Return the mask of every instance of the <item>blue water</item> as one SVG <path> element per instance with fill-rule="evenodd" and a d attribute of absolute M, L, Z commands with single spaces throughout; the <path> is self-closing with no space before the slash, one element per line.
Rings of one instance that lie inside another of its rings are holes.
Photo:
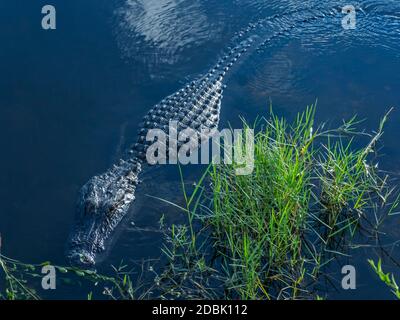
<path fill-rule="evenodd" d="M 3 240 L 2 252 L 11 257 L 30 262 L 51 261 L 58 264 L 66 264 L 64 256 L 65 243 L 73 221 L 78 190 L 91 177 L 106 170 L 136 137 L 136 131 L 141 119 L 152 106 L 199 75 L 205 73 L 231 41 L 232 37 L 251 22 L 276 13 L 310 7 L 320 1 L 192 0 L 122 0 L 50 1 L 57 8 L 57 31 L 41 30 L 41 9 L 48 1 L 5 0 L 0 2 L 0 230 Z M 380 166 L 397 176 L 400 171 L 399 133 L 400 109 L 400 5 L 395 1 L 374 1 L 342 2 L 361 7 L 366 14 L 360 14 L 356 30 L 343 30 L 340 17 L 318 25 L 300 29 L 272 43 L 237 66 L 228 79 L 222 107 L 220 127 L 241 126 L 240 116 L 250 120 L 267 113 L 270 99 L 276 112 L 291 118 L 306 106 L 318 100 L 317 119 L 333 125 L 356 114 L 367 120 L 362 124 L 366 130 L 374 130 L 386 109 L 397 107 L 386 128 Z M 177 167 L 169 166 L 155 169 L 143 177 L 144 182 L 137 191 L 137 198 L 127 219 L 118 229 L 110 248 L 99 264 L 99 269 L 106 272 L 111 264 L 118 264 L 122 260 L 133 265 L 143 259 L 156 258 L 160 255 L 161 235 L 157 230 L 157 223 L 163 213 L 169 223 L 182 221 L 182 214 L 175 209 L 148 196 L 158 196 L 174 202 L 182 201 Z M 366 264 L 366 259 L 381 253 L 378 247 L 359 250 L 345 262 L 356 265 L 358 289 L 353 291 L 339 289 L 330 293 L 329 298 L 393 298 L 389 290 L 379 283 Z M 84 287 L 62 287 L 52 292 L 42 293 L 49 298 L 85 298 L 88 290 Z M 398 247 L 389 245 L 398 239 L 398 219 L 392 218 L 385 227 L 389 235 L 384 240 L 386 249 L 399 258 Z M 184 172 L 188 182 L 198 180 L 203 167 L 187 167 Z M 400 269 L 388 260 L 387 268 L 400 276 Z M 334 278 L 340 278 L 340 265 L 331 271 Z M 328 1 L 322 6 L 330 7 Z"/>

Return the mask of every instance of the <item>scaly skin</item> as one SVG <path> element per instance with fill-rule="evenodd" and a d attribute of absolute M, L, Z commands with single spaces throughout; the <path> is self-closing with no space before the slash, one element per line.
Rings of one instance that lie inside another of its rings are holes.
<path fill-rule="evenodd" d="M 203 129 L 212 129 L 218 127 L 221 102 L 223 90 L 222 79 L 225 74 L 233 64 L 248 49 L 248 43 L 242 43 L 225 56 L 206 76 L 188 85 L 174 94 L 164 99 L 150 110 L 144 119 L 138 134 L 138 141 L 129 151 L 127 160 L 123 159 L 103 174 L 94 177 L 85 184 L 81 190 L 77 206 L 77 212 L 75 226 L 69 239 L 67 257 L 71 264 L 81 266 L 89 267 L 95 264 L 96 255 L 105 250 L 105 243 L 115 228 L 126 214 L 130 205 L 135 198 L 135 190 L 138 184 L 138 177 L 146 160 L 146 151 L 150 143 L 146 141 L 147 132 L 151 129 L 160 129 L 167 133 L 169 121 L 174 120 L 178 122 L 178 132 L 186 128 L 191 128 L 199 132 Z M 222 62 L 226 63 L 222 69 Z"/>
<path fill-rule="evenodd" d="M 146 162 L 146 151 L 150 143 L 146 141 L 147 132 L 151 129 L 160 129 L 167 133 L 169 121 L 174 120 L 178 122 L 178 132 L 186 128 L 190 128 L 199 132 L 203 129 L 213 129 L 218 127 L 222 95 L 224 87 L 222 83 L 226 74 L 231 68 L 250 48 L 257 49 L 295 27 L 299 23 L 311 22 L 316 19 L 335 14 L 335 10 L 331 10 L 324 13 L 309 13 L 307 18 L 302 17 L 283 29 L 278 30 L 265 40 L 255 43 L 253 37 L 249 35 L 252 31 L 263 26 L 263 21 L 251 26 L 239 34 L 238 38 L 248 37 L 222 57 L 214 67 L 204 76 L 164 99 L 152 108 L 145 117 L 139 130 L 137 143 L 129 151 L 127 157 L 104 173 L 94 177 L 85 184 L 81 190 L 77 205 L 76 221 L 68 242 L 67 251 L 67 257 L 71 264 L 87 268 L 92 267 L 95 263 L 96 255 L 105 250 L 106 243 L 119 223 L 126 214 L 131 204 L 135 199 L 135 190 L 139 182 L 138 178 L 143 166 Z"/>

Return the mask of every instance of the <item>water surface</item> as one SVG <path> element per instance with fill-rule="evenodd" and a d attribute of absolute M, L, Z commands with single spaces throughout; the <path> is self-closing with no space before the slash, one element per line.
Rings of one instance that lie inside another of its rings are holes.
<path fill-rule="evenodd" d="M 52 1 L 57 9 L 57 31 L 43 31 L 40 26 L 42 1 L 13 0 L 0 2 L 0 166 L 2 170 L 0 181 L 0 229 L 3 239 L 3 254 L 29 262 L 51 261 L 58 264 L 65 264 L 64 246 L 73 221 L 78 189 L 91 177 L 106 170 L 134 139 L 140 120 L 153 105 L 211 67 L 234 36 L 251 22 L 274 14 L 303 9 L 318 5 L 320 1 L 273 1 L 239 0 L 120 0 Z M 220 127 L 240 126 L 239 115 L 253 121 L 258 115 L 267 115 L 270 100 L 277 112 L 291 119 L 297 112 L 318 99 L 317 120 L 334 125 L 355 114 L 366 119 L 364 126 L 368 131 L 376 128 L 380 118 L 389 107 L 399 107 L 400 8 L 397 1 L 370 1 L 355 1 L 354 6 L 364 9 L 358 18 L 356 30 L 343 30 L 340 16 L 326 22 L 299 28 L 254 54 L 234 69 L 227 82 L 228 87 L 224 95 Z M 99 265 L 99 270 L 109 270 L 110 264 L 117 264 L 122 260 L 131 263 L 159 256 L 162 239 L 156 225 L 163 213 L 169 223 L 183 221 L 182 215 L 175 209 L 148 196 L 155 195 L 176 202 L 182 201 L 177 167 L 171 166 L 155 169 L 145 175 L 128 218 L 118 229 L 110 250 Z M 339 289 L 331 293 L 330 298 L 392 298 L 390 291 L 379 283 L 366 264 L 366 258 L 374 257 L 377 250 L 372 248 L 359 251 L 345 262 L 358 266 L 358 289 L 350 292 Z M 380 166 L 396 174 L 400 171 L 399 110 L 395 110 L 386 128 Z M 63 287 L 53 292 L 43 293 L 50 298 L 86 297 L 87 287 Z M 388 246 L 396 240 L 398 221 L 394 218 L 386 228 L 391 235 L 385 239 L 386 248 L 398 257 L 398 246 Z M 204 168 L 191 166 L 184 170 L 188 182 L 196 180 Z M 322 6 L 350 3 L 337 1 L 326 1 Z M 332 273 L 340 276 L 340 267 Z"/>

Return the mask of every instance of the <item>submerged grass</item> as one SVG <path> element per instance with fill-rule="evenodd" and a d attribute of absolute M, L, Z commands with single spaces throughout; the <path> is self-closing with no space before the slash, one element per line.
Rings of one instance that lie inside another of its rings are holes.
<path fill-rule="evenodd" d="M 110 277 L 71 268 L 56 267 L 59 271 L 85 278 L 104 289 L 103 294 L 112 299 L 137 299 L 146 298 L 181 299 L 321 299 L 317 286 L 324 274 L 322 270 L 334 259 L 346 254 L 346 250 L 355 234 L 366 229 L 363 222 L 376 231 L 377 225 L 370 224 L 369 218 L 372 213 L 378 225 L 382 223 L 381 217 L 394 214 L 399 202 L 399 195 L 396 189 L 390 187 L 389 176 L 378 169 L 375 151 L 382 134 L 387 114 L 381 120 L 377 132 L 370 134 L 357 131 L 358 122 L 355 117 L 333 130 L 325 129 L 324 125 L 316 126 L 314 122 L 316 107 L 311 105 L 291 123 L 271 112 L 269 118 L 261 119 L 253 126 L 259 128 L 254 140 L 254 170 L 250 175 L 242 176 L 234 174 L 240 164 L 211 165 L 194 187 L 187 188 L 180 169 L 184 202 L 183 206 L 163 200 L 184 213 L 187 223 L 167 227 L 160 219 L 160 228 L 164 230 L 165 244 L 162 250 L 161 267 L 148 269 L 155 275 L 153 283 L 140 285 L 134 284 L 126 264 L 113 268 L 116 276 Z M 0 269 L 5 275 L 5 290 L 0 289 L 0 298 L 13 299 L 18 298 L 39 299 L 37 292 L 28 286 L 25 276 L 38 277 L 38 268 L 43 265 L 27 265 L 3 256 L 0 251 Z M 385 275 L 385 282 L 397 293 L 397 284 Z M 93 293 L 88 293 L 88 299 L 93 298 Z M 244 123 L 245 129 L 250 129 L 249 125 Z M 379 265 L 374 270 L 381 272 Z M 239 148 L 247 148 L 243 143 Z"/>
<path fill-rule="evenodd" d="M 324 126 L 314 127 L 315 106 L 311 106 L 297 116 L 292 124 L 272 113 L 269 119 L 261 119 L 262 128 L 255 137 L 254 170 L 251 175 L 239 176 L 234 173 L 239 164 L 211 166 L 205 175 L 209 178 L 211 188 L 205 188 L 204 176 L 190 195 L 183 184 L 186 207 L 181 209 L 187 214 L 188 224 L 183 226 L 173 226 L 166 236 L 168 244 L 164 250 L 170 264 L 158 281 L 164 297 L 244 299 L 287 299 L 312 298 L 314 285 L 320 276 L 320 269 L 341 253 L 341 249 L 359 229 L 361 222 L 371 212 L 387 212 L 394 209 L 389 200 L 395 191 L 389 187 L 388 177 L 379 171 L 373 157 L 376 145 L 382 134 L 387 115 L 382 120 L 376 133 L 370 135 L 355 130 L 359 122 L 352 118 L 334 130 L 324 130 Z M 356 147 L 356 140 L 369 140 L 364 147 Z"/>
<path fill-rule="evenodd" d="M 72 267 L 55 265 L 47 261 L 42 263 L 36 264 L 25 263 L 8 257 L 1 253 L 1 235 L 0 238 L 0 300 L 42 300 L 44 291 L 42 285 L 43 278 L 48 272 L 42 272 L 43 268 L 47 266 L 54 267 L 56 274 L 56 281 L 57 287 L 61 284 L 68 286 L 81 286 L 84 281 L 92 290 L 86 296 L 82 295 L 81 299 L 107 298 L 115 300 L 126 300 L 143 299 L 149 296 L 149 293 L 143 285 L 140 276 L 135 283 L 132 280 L 132 270 L 128 269 L 127 265 L 121 262 L 119 266 L 111 266 L 113 270 L 112 276 L 107 276 L 99 273 L 94 270 L 84 270 Z"/>

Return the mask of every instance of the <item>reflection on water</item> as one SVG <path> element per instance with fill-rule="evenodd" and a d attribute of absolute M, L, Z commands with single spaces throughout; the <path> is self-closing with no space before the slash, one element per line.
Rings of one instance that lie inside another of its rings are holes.
<path fill-rule="evenodd" d="M 17 15 L 0 20 L 14 36 L 6 39 L 0 54 L 3 62 L 0 82 L 5 89 L 0 101 L 0 142 L 4 153 L 0 159 L 0 166 L 5 169 L 0 182 L 0 200 L 4 207 L 0 213 L 0 226 L 7 254 L 26 260 L 49 260 L 63 263 L 63 247 L 72 223 L 77 191 L 91 176 L 106 169 L 134 139 L 130 132 L 135 132 L 140 119 L 156 102 L 179 87 L 195 73 L 207 70 L 219 57 L 219 52 L 229 44 L 232 37 L 251 23 L 278 13 L 293 12 L 287 16 L 278 18 L 249 34 L 267 37 L 310 14 L 310 8 L 318 5 L 327 9 L 344 1 L 290 0 L 109 0 L 105 9 L 96 11 L 99 0 L 77 1 L 58 2 L 69 24 L 57 31 L 57 36 L 29 32 L 38 23 L 30 12 L 19 29 L 12 29 L 12 20 L 19 21 Z M 339 121 L 356 113 L 367 120 L 364 124 L 367 129 L 376 128 L 379 119 L 390 106 L 400 106 L 398 87 L 400 80 L 399 54 L 400 50 L 400 4 L 398 0 L 367 0 L 354 3 L 358 9 L 356 30 L 342 30 L 340 15 L 307 24 L 300 24 L 252 55 L 236 68 L 229 79 L 222 106 L 221 127 L 240 125 L 239 115 L 251 120 L 266 114 L 268 101 L 272 100 L 275 110 L 289 117 L 318 98 L 318 119 L 322 121 Z M 151 171 L 140 187 L 128 221 L 118 231 L 115 242 L 100 268 L 119 263 L 122 258 L 127 262 L 148 257 L 159 257 L 162 240 L 155 228 L 162 214 L 166 214 L 171 221 L 183 221 L 182 215 L 175 209 L 145 195 L 157 196 L 175 202 L 182 201 L 177 167 L 166 166 L 156 171 Z M 379 164 L 389 170 L 400 172 L 399 109 L 391 117 L 385 133 L 385 156 Z M 391 297 L 386 288 L 380 290 L 366 290 L 353 293 L 356 297 Z M 201 174 L 202 168 L 188 168 L 185 177 L 192 182 Z M 14 13 L 20 11 L 2 1 L 3 12 Z M 349 262 L 365 266 L 365 256 L 360 256 Z M 360 282 L 371 284 L 372 275 L 360 276 Z M 18 9 L 35 10 L 25 4 Z M 77 3 L 85 9 L 77 12 Z M 148 77 L 158 81 L 144 81 Z M 58 297 L 66 297 L 57 290 Z M 339 292 L 337 298 L 346 294 Z"/>
<path fill-rule="evenodd" d="M 127 58 L 146 62 L 150 72 L 153 73 L 155 66 L 162 64 L 174 64 L 178 62 L 182 59 L 182 51 L 201 44 L 210 40 L 217 31 L 215 26 L 211 25 L 206 14 L 206 10 L 200 1 L 170 0 L 127 0 L 124 5 L 115 11 L 115 20 L 117 25 L 116 32 L 117 41 L 123 55 Z M 154 72 L 153 77 L 158 77 Z"/>
<path fill-rule="evenodd" d="M 240 65 L 228 83 L 233 89 L 227 91 L 222 113 L 225 114 L 225 123 L 241 115 L 252 118 L 265 113 L 269 97 L 285 115 L 292 115 L 319 98 L 319 111 L 323 120 L 340 120 L 342 116 L 349 118 L 356 113 L 370 115 L 366 126 L 375 127 L 386 106 L 399 102 L 400 98 L 391 88 L 390 83 L 399 82 L 399 76 L 387 73 L 394 65 L 398 67 L 395 57 L 400 53 L 399 35 L 398 2 L 392 2 L 368 2 L 357 4 L 357 30 L 343 30 L 341 22 L 343 15 L 329 16 L 310 22 L 302 22 L 314 13 L 307 9 L 315 6 L 315 1 L 300 2 L 296 1 L 240 1 L 241 5 L 250 7 L 264 13 L 244 18 L 243 28 L 236 28 L 236 34 L 240 34 L 239 30 L 244 30 L 244 37 L 257 36 L 259 42 L 282 30 L 280 37 L 269 42 Z M 139 26 L 152 27 L 151 23 L 146 23 L 139 19 L 135 19 L 130 30 L 143 36 L 150 47 L 157 45 L 157 49 L 166 52 L 171 49 L 163 41 L 169 42 L 178 60 L 179 56 L 178 47 L 190 46 L 190 40 L 179 42 L 180 30 L 169 39 L 172 29 L 166 28 L 166 34 L 160 35 L 159 23 L 155 24 L 154 30 L 150 31 Z M 135 230 L 128 228 L 131 239 L 122 241 L 127 249 L 135 245 Z M 362 265 L 369 253 L 360 253 L 351 263 Z M 338 1 L 330 1 L 320 4 L 322 8 L 328 9 L 342 3 Z M 248 23 L 260 20 L 263 23 L 246 33 Z M 211 41 L 211 38 L 202 38 L 203 34 L 199 32 L 191 41 Z M 390 62 L 378 61 L 383 51 L 391 56 Z M 291 12 L 271 20 L 264 18 L 278 12 Z M 163 212 L 173 212 L 164 207 L 161 211 L 154 206 L 152 212 L 158 216 Z M 164 197 L 169 197 L 177 193 L 166 189 L 161 191 Z M 162 16 L 158 14 L 150 18 L 142 14 L 141 18 L 151 21 Z M 212 18 L 207 11 L 209 18 L 205 20 L 209 28 L 213 26 Z M 215 56 L 204 62 L 204 66 L 209 65 L 209 61 L 215 61 L 219 56 Z M 396 143 L 395 139 L 390 137 L 386 140 L 390 146 Z M 159 63 L 173 63 L 177 60 L 166 60 Z M 136 213 L 140 215 L 147 211 L 142 208 Z M 296 28 L 287 29 L 297 21 Z M 382 74 L 376 69 L 386 69 Z M 154 186 L 154 189 L 161 190 L 161 186 Z M 225 23 L 229 23 L 229 18 L 225 16 Z M 200 27 L 194 19 L 194 26 Z M 189 30 L 195 34 L 197 29 Z M 202 20 L 198 14 L 197 21 Z M 380 87 L 383 78 L 385 83 Z M 160 190 L 152 193 L 159 194 Z M 176 12 L 173 17 L 178 17 Z"/>
<path fill-rule="evenodd" d="M 131 34 L 136 34 L 151 45 L 157 46 L 159 49 L 164 50 L 173 58 L 173 52 L 168 50 L 178 50 L 195 41 L 201 42 L 208 38 L 211 31 L 207 22 L 207 18 L 199 1 L 155 0 L 128 0 L 123 8 L 117 10 L 117 14 L 121 20 L 121 26 L 127 30 Z"/>
<path fill-rule="evenodd" d="M 116 39 L 123 56 L 132 60 L 144 62 L 153 78 L 161 76 L 153 71 L 160 65 L 175 65 L 187 57 L 185 53 L 192 48 L 200 49 L 202 44 L 211 42 L 220 35 L 223 28 L 216 17 L 220 18 L 221 6 L 213 1 L 155 0 L 127 0 L 116 10 L 114 15 Z M 344 30 L 341 26 L 342 15 L 337 15 L 331 19 L 327 17 L 310 23 L 301 23 L 305 16 L 318 13 L 319 9 L 342 8 L 342 1 L 329 1 L 321 4 L 308 0 L 303 2 L 293 1 L 274 1 L 270 2 L 260 1 L 234 1 L 232 5 L 236 12 L 231 13 L 227 9 L 222 24 L 229 25 L 230 20 L 235 20 L 235 15 L 242 13 L 236 9 L 243 6 L 247 10 L 254 9 L 257 13 L 248 10 L 247 22 L 256 22 L 269 16 L 273 13 L 283 13 L 284 15 L 255 29 L 260 29 L 258 35 L 267 38 L 269 32 L 280 30 L 284 32 L 284 38 L 299 39 L 303 47 L 319 55 L 327 54 L 325 50 L 334 51 L 339 50 L 344 51 L 361 44 L 371 46 L 380 46 L 397 54 L 400 45 L 398 39 L 400 27 L 400 4 L 396 1 L 363 1 L 354 5 L 357 10 L 355 30 Z M 299 24 L 293 29 L 287 30 L 292 24 Z M 236 34 L 240 33 L 237 26 Z M 290 12 L 289 16 L 284 14 Z"/>

